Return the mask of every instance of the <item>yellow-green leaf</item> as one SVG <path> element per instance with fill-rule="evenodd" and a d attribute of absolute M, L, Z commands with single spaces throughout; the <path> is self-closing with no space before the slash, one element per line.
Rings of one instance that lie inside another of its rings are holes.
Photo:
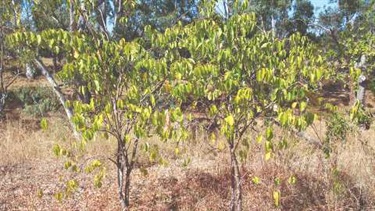
<path fill-rule="evenodd" d="M 271 157 L 272 152 L 271 154 L 271 152 L 267 152 L 265 155 L 265 160 L 268 161 Z"/>
<path fill-rule="evenodd" d="M 233 126 L 234 124 L 234 117 L 231 115 L 230 115 L 226 117 L 225 120 L 225 121 L 228 125 Z"/>
<path fill-rule="evenodd" d="M 43 118 L 40 123 L 40 125 L 42 129 L 43 130 L 47 130 L 48 126 L 48 123 L 46 119 L 44 118 Z"/>
<path fill-rule="evenodd" d="M 280 191 L 273 191 L 274 206 L 275 205 L 277 208 L 280 204 L 280 195 L 281 197 Z"/>
<path fill-rule="evenodd" d="M 252 182 L 255 184 L 259 184 L 260 182 L 260 178 L 255 176 L 252 178 Z"/>
<path fill-rule="evenodd" d="M 291 184 L 295 184 L 297 180 L 295 176 L 291 176 L 290 178 L 289 176 L 288 183 Z"/>
<path fill-rule="evenodd" d="M 305 102 L 301 102 L 300 105 L 300 110 L 301 112 L 305 111 L 306 107 L 307 107 L 307 103 Z"/>

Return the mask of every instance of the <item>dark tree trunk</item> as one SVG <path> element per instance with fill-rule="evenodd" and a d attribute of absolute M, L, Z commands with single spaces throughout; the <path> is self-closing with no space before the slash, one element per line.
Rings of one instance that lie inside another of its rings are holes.
<path fill-rule="evenodd" d="M 130 198 L 131 178 L 131 174 L 134 167 L 135 159 L 137 155 L 137 152 L 139 140 L 135 139 L 132 146 L 124 144 L 123 138 L 119 137 L 118 140 L 117 158 L 116 162 L 118 175 L 117 174 L 118 180 L 118 189 L 119 199 L 123 210 L 129 210 L 130 204 Z"/>
<path fill-rule="evenodd" d="M 239 164 L 236 156 L 235 149 L 235 145 L 233 141 L 230 144 L 230 148 L 231 168 L 231 184 L 232 194 L 230 206 L 230 210 L 233 211 L 241 211 L 242 209 L 242 197 L 241 180 L 241 176 L 239 168 Z"/>
<path fill-rule="evenodd" d="M 120 203 L 123 209 L 125 209 L 127 206 L 125 201 L 125 197 L 123 191 L 124 172 L 124 167 L 122 163 L 122 159 L 123 160 L 121 155 L 117 155 L 117 176 L 118 188 L 118 192 Z"/>
<path fill-rule="evenodd" d="M 59 60 L 59 56 L 54 54 L 53 57 L 53 64 L 54 70 L 53 68 L 53 72 L 55 75 L 59 67 L 58 60 Z"/>
<path fill-rule="evenodd" d="M 1 37 L 1 42 L 0 62 L 0 118 L 4 117 L 3 116 L 3 111 L 5 107 L 6 98 L 7 94 L 6 93 L 4 81 L 3 77 L 4 67 L 4 54 L 3 39 L 3 32 L 1 29 L 0 39 Z"/>
<path fill-rule="evenodd" d="M 118 141 L 117 160 L 116 159 L 117 170 L 118 191 L 118 193 L 121 206 L 123 210 L 129 210 L 130 200 L 130 178 L 132 170 L 132 167 L 127 165 L 127 155 L 124 153 L 125 147 L 122 141 Z"/>
<path fill-rule="evenodd" d="M 126 172 L 125 185 L 125 190 L 124 188 L 125 194 L 124 194 L 125 196 L 124 201 L 127 208 L 129 207 L 130 203 L 130 183 L 131 185 L 130 180 L 131 182 L 130 178 L 132 170 L 131 168 L 127 168 Z"/>
<path fill-rule="evenodd" d="M 132 168 L 126 168 L 125 165 L 121 164 L 118 164 L 118 170 L 117 168 L 118 176 L 117 174 L 118 180 L 118 191 L 120 203 L 123 210 L 129 210 L 130 200 L 130 185 Z M 122 160 L 121 157 L 120 160 Z"/>

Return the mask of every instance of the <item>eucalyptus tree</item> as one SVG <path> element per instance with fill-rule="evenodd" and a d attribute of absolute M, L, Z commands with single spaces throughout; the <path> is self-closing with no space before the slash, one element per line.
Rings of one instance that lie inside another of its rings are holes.
<path fill-rule="evenodd" d="M 312 3 L 308 0 L 296 0 L 293 5 L 293 14 L 289 22 L 289 24 L 286 24 L 286 27 L 289 32 L 290 33 L 297 32 L 301 34 L 302 35 L 308 35 L 308 30 L 310 26 L 310 25 L 313 21 L 314 15 L 314 7 Z"/>
<path fill-rule="evenodd" d="M 362 102 L 365 97 L 364 93 L 356 96 L 355 92 L 359 87 L 362 91 L 366 88 L 363 86 L 367 83 L 368 79 L 373 77 L 373 68 L 372 61 L 374 61 L 373 50 L 373 45 L 374 35 L 373 31 L 374 27 L 374 16 L 375 1 L 335 1 L 338 5 L 335 7 L 330 7 L 320 14 L 319 26 L 323 31 L 321 38 L 321 44 L 322 48 L 327 54 L 337 70 L 337 76 L 342 79 L 343 84 L 350 88 L 350 99 L 355 106 L 354 110 L 358 110 L 362 103 L 358 103 L 357 101 Z M 367 60 L 366 64 L 361 65 L 357 65 L 355 65 L 365 58 Z M 364 80 L 363 83 L 359 81 Z"/>
<path fill-rule="evenodd" d="M 350 29 L 354 28 L 358 29 L 363 26 L 367 24 L 367 30 L 373 30 L 374 22 L 373 14 L 375 1 L 371 0 L 369 1 L 357 0 L 353 1 L 341 0 L 337 1 L 337 0 L 332 3 L 337 3 L 335 6 L 331 5 L 325 8 L 324 11 L 319 14 L 318 29 L 321 29 L 321 32 L 329 36 L 335 41 L 334 44 L 337 45 L 341 42 L 340 36 L 340 32 Z"/>
<path fill-rule="evenodd" d="M 281 37 L 285 37 L 285 26 L 289 21 L 290 17 L 289 16 L 290 10 L 291 12 L 293 0 L 273 0 L 271 1 L 257 0 L 254 1 L 250 1 L 251 6 L 257 15 L 260 26 L 265 31 L 271 30 L 274 36 Z"/>
<path fill-rule="evenodd" d="M 272 125 L 276 123 L 284 127 L 294 127 L 299 130 L 303 130 L 314 121 L 314 115 L 307 111 L 308 101 L 308 94 L 319 89 L 318 82 L 329 75 L 324 60 L 319 54 L 319 49 L 305 37 L 296 34 L 284 39 L 275 39 L 271 32 L 262 32 L 256 28 L 257 20 L 254 14 L 248 13 L 241 14 L 241 8 L 238 8 L 238 13 L 225 20 L 221 20 L 212 16 L 216 9 L 204 8 L 201 14 L 208 15 L 183 28 L 182 24 L 167 30 L 162 34 L 156 35 L 149 30 L 147 34 L 153 49 L 157 49 L 170 65 L 170 75 L 168 79 L 171 86 L 170 93 L 178 102 L 190 105 L 193 111 L 199 102 L 207 119 L 220 130 L 226 142 L 231 165 L 231 199 L 230 210 L 242 210 L 242 194 L 241 187 L 244 182 L 241 176 L 238 157 L 247 156 L 246 148 L 239 153 L 239 149 L 243 143 L 248 146 L 254 132 L 252 129 L 257 121 L 264 120 L 268 126 L 261 133 L 265 138 L 264 142 L 266 159 L 271 158 L 273 151 L 273 134 Z M 237 5 L 246 9 L 246 3 Z"/>
<path fill-rule="evenodd" d="M 114 35 L 119 38 L 123 37 L 128 40 L 132 40 L 136 38 L 142 37 L 144 33 L 144 27 L 148 25 L 157 30 L 163 32 L 167 28 L 171 27 L 179 21 L 185 24 L 191 23 L 194 19 L 198 17 L 198 7 L 199 1 L 195 0 L 171 1 L 173 0 L 142 0 L 140 1 L 136 1 L 134 10 L 128 18 L 126 23 L 120 23 L 114 26 Z"/>
<path fill-rule="evenodd" d="M 303 35 L 307 35 L 307 32 L 310 27 L 309 24 L 312 23 L 314 14 L 314 8 L 312 4 L 309 0 L 276 0 L 270 1 L 257 0 L 253 1 L 250 1 L 246 6 L 245 10 L 253 12 L 257 15 L 258 25 L 263 31 L 267 31 L 271 30 L 274 34 L 274 36 L 281 38 L 289 36 L 294 33 L 298 32 Z M 241 4 L 241 1 L 222 0 L 224 1 L 218 1 L 217 11 L 225 17 L 229 17 L 237 13 L 236 4 Z"/>
<path fill-rule="evenodd" d="M 33 1 L 33 5 L 31 5 L 31 13 L 34 24 L 37 31 L 42 31 L 48 29 L 61 29 L 68 30 L 69 26 L 69 10 L 67 1 L 59 0 L 53 0 L 51 1 Z"/>

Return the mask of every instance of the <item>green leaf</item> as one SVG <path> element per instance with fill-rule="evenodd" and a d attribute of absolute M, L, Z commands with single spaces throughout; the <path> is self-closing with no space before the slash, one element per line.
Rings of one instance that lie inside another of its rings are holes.
<path fill-rule="evenodd" d="M 61 150 L 62 150 L 60 146 L 61 145 L 55 144 L 53 148 L 53 152 L 55 156 L 60 156 L 61 154 Z"/>
<path fill-rule="evenodd" d="M 100 84 L 98 80 L 94 80 L 95 87 L 95 91 L 99 92 L 101 89 Z"/>
<path fill-rule="evenodd" d="M 303 112 L 304 112 L 307 106 L 307 103 L 305 102 L 301 102 L 300 105 L 300 111 Z"/>
<path fill-rule="evenodd" d="M 277 207 L 279 207 L 280 203 L 280 194 L 281 196 L 280 191 L 273 191 L 274 206 L 275 205 Z"/>
<path fill-rule="evenodd" d="M 43 190 L 39 189 L 37 191 L 37 196 L 38 198 L 42 198 L 44 194 L 43 195 Z"/>
<path fill-rule="evenodd" d="M 64 168 L 67 169 L 71 167 L 72 165 L 71 161 L 66 161 L 64 164 Z"/>
<path fill-rule="evenodd" d="M 70 180 L 67 182 L 67 186 L 68 192 L 71 192 L 77 189 L 79 184 L 78 183 L 77 181 L 73 179 L 74 180 Z"/>
<path fill-rule="evenodd" d="M 258 184 L 260 183 L 260 178 L 255 176 L 252 178 L 252 182 L 257 185 Z"/>
<path fill-rule="evenodd" d="M 272 153 L 271 152 L 267 152 L 265 155 L 265 160 L 268 161 L 271 157 Z"/>
<path fill-rule="evenodd" d="M 178 147 L 176 147 L 175 150 L 175 155 L 179 155 L 180 153 L 180 151 Z"/>
<path fill-rule="evenodd" d="M 297 107 L 298 103 L 299 102 L 293 102 L 291 107 L 294 109 Z"/>
<path fill-rule="evenodd" d="M 40 123 L 41 129 L 43 130 L 47 130 L 48 128 L 48 124 L 47 119 L 43 118 L 42 119 Z"/>
<path fill-rule="evenodd" d="M 290 184 L 296 184 L 297 180 L 298 179 L 294 176 L 290 176 L 292 177 L 289 177 L 288 182 Z"/>
<path fill-rule="evenodd" d="M 234 119 L 235 118 L 231 115 L 230 115 L 225 118 L 225 122 L 230 126 L 233 126 L 235 122 Z"/>
<path fill-rule="evenodd" d="M 37 35 L 36 37 L 37 43 L 37 45 L 40 45 L 42 40 L 42 39 L 41 35 Z"/>
<path fill-rule="evenodd" d="M 218 110 L 216 106 L 217 105 L 213 105 L 210 107 L 209 114 L 211 116 L 215 116 L 217 114 Z"/>
<path fill-rule="evenodd" d="M 97 175 L 94 176 L 94 186 L 97 188 L 101 188 L 102 186 L 102 181 L 104 177 L 104 171 L 100 171 Z"/>
<path fill-rule="evenodd" d="M 156 103 L 154 95 L 151 94 L 150 97 L 150 102 L 153 107 L 154 107 Z"/>
<path fill-rule="evenodd" d="M 148 176 L 148 174 L 149 174 L 147 169 L 143 167 L 142 168 L 141 166 L 140 171 L 143 177 L 144 176 Z"/>
<path fill-rule="evenodd" d="M 268 141 L 272 140 L 273 136 L 273 131 L 272 127 L 268 127 L 266 130 L 266 140 Z"/>
<path fill-rule="evenodd" d="M 60 202 L 61 202 L 64 196 L 65 195 L 61 192 L 56 193 L 54 194 L 54 198 Z"/>

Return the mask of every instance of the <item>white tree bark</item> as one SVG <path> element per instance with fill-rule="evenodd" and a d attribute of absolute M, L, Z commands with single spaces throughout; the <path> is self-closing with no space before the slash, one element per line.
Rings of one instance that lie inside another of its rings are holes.
<path fill-rule="evenodd" d="M 30 63 L 27 63 L 25 66 L 25 73 L 26 77 L 30 80 L 35 78 L 36 73 L 35 68 L 34 69 Z"/>
<path fill-rule="evenodd" d="M 69 19 L 70 17 L 69 28 L 70 32 L 71 32 L 75 31 L 75 27 L 76 23 L 75 25 L 74 14 L 74 2 L 75 1 L 71 0 L 69 2 Z"/>
<path fill-rule="evenodd" d="M 81 134 L 77 131 L 75 126 L 72 120 L 73 116 L 73 110 L 69 107 L 68 107 L 66 103 L 67 101 L 59 86 L 56 82 L 51 74 L 50 74 L 45 66 L 40 60 L 36 59 L 34 61 L 39 68 L 41 69 L 42 73 L 46 78 L 48 82 L 59 99 L 60 102 L 63 106 L 67 116 L 72 128 L 74 136 L 78 139 L 76 140 L 81 140 Z"/>
<path fill-rule="evenodd" d="M 356 100 L 360 102 L 363 107 L 365 104 L 365 84 L 367 79 L 363 71 L 365 67 L 366 60 L 366 56 L 364 55 L 362 55 L 360 61 L 354 65 L 356 66 L 354 67 L 362 69 L 362 72 L 358 79 L 358 88 L 356 96 Z"/>
<path fill-rule="evenodd" d="M 0 114 L 1 116 L 4 109 L 5 105 L 5 102 L 7 95 L 6 93 L 0 92 Z"/>

